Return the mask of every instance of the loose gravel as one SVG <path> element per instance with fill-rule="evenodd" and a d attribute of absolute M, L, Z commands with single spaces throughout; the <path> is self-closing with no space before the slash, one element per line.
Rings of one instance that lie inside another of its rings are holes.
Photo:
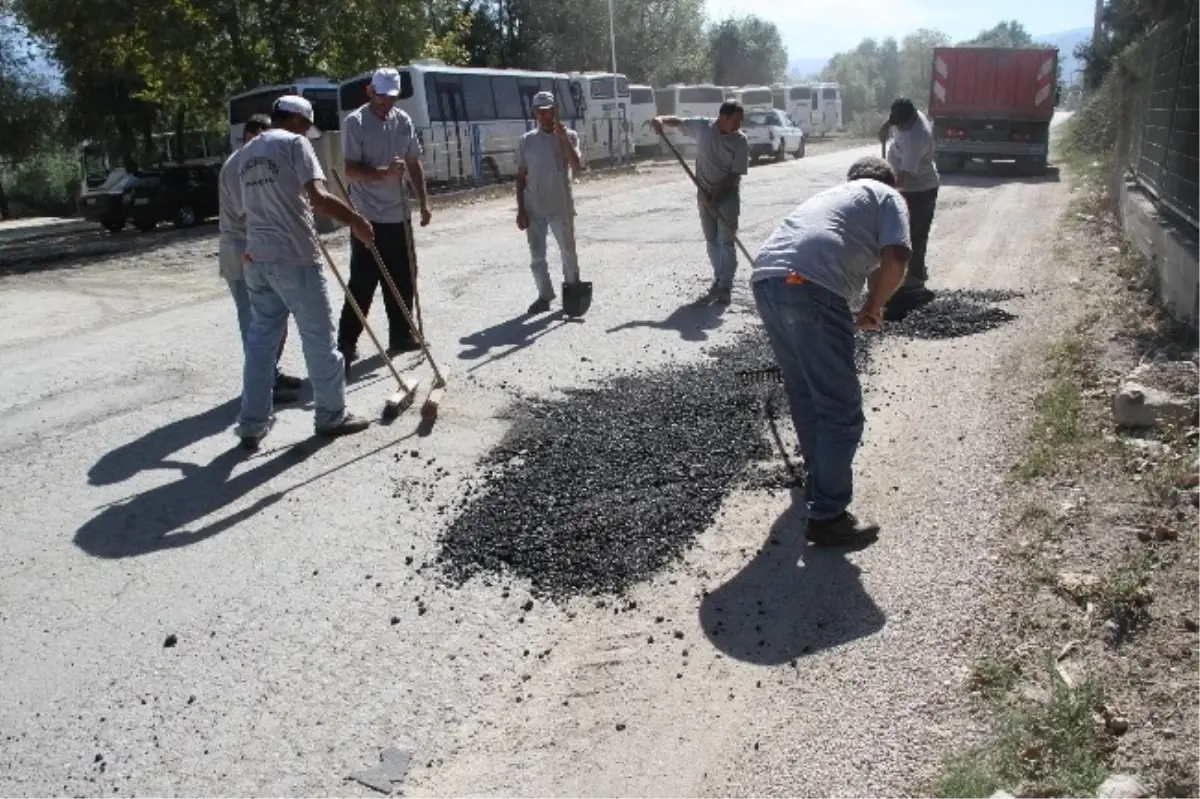
<path fill-rule="evenodd" d="M 764 335 L 757 329 L 742 335 L 734 344 L 711 350 L 712 360 L 618 377 L 599 387 L 571 391 L 565 398 L 524 400 L 513 412 L 514 428 L 482 462 L 482 484 L 466 494 L 461 513 L 441 536 L 441 551 L 437 559 L 445 576 L 456 585 L 482 574 L 526 579 L 536 595 L 558 599 L 581 595 L 617 594 L 665 569 L 710 525 L 729 490 L 740 484 L 761 488 L 785 484 L 786 472 L 781 468 L 768 477 L 747 474 L 748 463 L 780 456 L 764 419 L 764 393 L 769 395 L 777 418 L 786 418 L 786 402 L 778 385 L 742 385 L 735 372 L 774 363 Z M 860 370 L 868 371 L 871 345 L 883 335 L 945 338 L 985 332 L 1016 317 L 989 304 L 1011 299 L 1012 295 L 949 291 L 879 333 L 859 337 L 857 359 Z"/>

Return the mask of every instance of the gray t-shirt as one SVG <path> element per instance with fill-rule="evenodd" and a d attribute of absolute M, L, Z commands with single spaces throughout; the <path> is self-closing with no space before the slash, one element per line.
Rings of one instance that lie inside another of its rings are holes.
<path fill-rule="evenodd" d="M 325 177 L 314 150 L 307 138 L 281 129 L 274 128 L 257 136 L 242 149 L 238 162 L 242 204 L 246 217 L 247 239 L 246 249 L 253 261 L 319 266 L 321 256 L 317 246 L 314 213 L 304 185 L 315 180 L 325 181 Z"/>
<path fill-rule="evenodd" d="M 232 153 L 222 166 L 218 176 L 219 198 L 219 239 L 218 262 L 220 276 L 230 279 L 241 279 L 243 275 L 241 256 L 245 250 L 246 232 L 244 210 L 241 206 L 241 192 L 237 165 L 235 161 L 243 149 L 239 148 Z"/>
<path fill-rule="evenodd" d="M 908 211 L 905 199 L 894 189 L 875 180 L 854 180 L 826 189 L 807 199 L 783 220 L 767 240 L 755 260 L 751 276 L 753 282 L 795 273 L 840 295 L 852 304 L 858 300 L 868 276 L 878 267 L 881 251 L 885 246 L 900 245 L 911 248 Z"/>
<path fill-rule="evenodd" d="M 887 153 L 887 159 L 894 170 L 907 172 L 916 175 L 910 183 L 902 187 L 903 191 L 926 191 L 939 187 L 939 176 L 935 161 L 935 140 L 930 120 L 919 110 L 917 122 L 907 132 L 894 127 L 894 135 L 890 142 Z"/>
<path fill-rule="evenodd" d="M 746 175 L 749 167 L 749 146 L 745 135 L 741 130 L 724 135 L 718 130 L 716 118 L 702 117 L 688 117 L 682 119 L 679 128 L 686 135 L 697 140 L 697 149 L 695 175 L 701 183 L 709 191 L 731 174 Z"/>
<path fill-rule="evenodd" d="M 524 134 L 518 143 L 517 152 L 518 169 L 526 169 L 525 207 L 528 212 L 542 216 L 560 216 L 568 213 L 567 165 L 557 135 L 552 132 L 547 133 L 538 126 Z M 567 129 L 566 133 L 573 149 L 579 154 L 579 137 L 576 131 Z"/>
<path fill-rule="evenodd" d="M 357 162 L 368 168 L 384 168 L 396 158 L 407 160 L 420 158 L 422 152 L 411 117 L 399 108 L 393 108 L 385 119 L 380 119 L 367 104 L 347 115 L 342 125 L 341 136 L 343 160 L 347 162 Z M 369 181 L 351 180 L 347 188 L 357 209 L 370 221 L 384 223 L 396 223 L 408 220 L 411 215 L 407 195 L 406 181 L 399 177 L 389 177 L 384 179 Z"/>

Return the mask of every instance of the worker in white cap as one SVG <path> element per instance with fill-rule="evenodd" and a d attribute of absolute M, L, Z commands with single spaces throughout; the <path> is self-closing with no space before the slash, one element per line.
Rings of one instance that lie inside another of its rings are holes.
<path fill-rule="evenodd" d="M 555 99 L 552 93 L 543 90 L 534 96 L 532 105 L 538 124 L 522 136 L 517 148 L 518 170 L 516 179 L 517 219 L 518 229 L 526 232 L 531 256 L 531 267 L 539 296 L 527 310 L 530 315 L 547 312 L 555 295 L 549 273 L 547 257 L 547 232 L 553 232 L 561 255 L 565 283 L 579 282 L 579 271 L 573 244 L 568 240 L 567 221 L 571 207 L 569 195 L 569 169 L 579 173 L 583 168 L 578 133 L 568 129 L 557 119 Z"/>
<path fill-rule="evenodd" d="M 316 434 L 329 437 L 359 432 L 369 427 L 369 421 L 346 411 L 344 363 L 336 347 L 331 304 L 314 222 L 314 209 L 349 226 L 357 238 L 370 243 L 374 237 L 370 223 L 326 189 L 324 173 L 309 139 L 318 137 L 311 104 L 302 97 L 287 94 L 275 101 L 271 116 L 272 128 L 251 140 L 243 149 L 238 164 L 241 208 L 234 210 L 246 216 L 245 279 L 250 298 L 251 319 L 245 346 L 244 385 L 238 431 L 243 448 L 256 451 L 273 424 L 272 387 L 275 381 L 275 362 L 289 313 L 295 318 L 313 392 Z"/>
<path fill-rule="evenodd" d="M 412 94 L 409 75 L 392 68 L 376 69 L 367 87 L 368 102 L 346 116 L 341 129 L 342 153 L 351 201 L 373 226 L 377 249 L 411 316 L 413 307 L 415 264 L 409 264 L 409 243 L 412 239 L 411 216 L 407 187 L 411 182 L 417 196 L 422 226 L 428 225 L 431 218 L 421 160 L 421 148 L 411 116 L 395 105 L 398 99 Z M 382 277 L 370 249 L 352 239 L 349 291 L 366 314 Z M 389 326 L 389 355 L 420 350 L 412 329 L 389 289 L 382 292 Z M 348 367 L 357 357 L 357 343 L 363 331 L 362 324 L 348 301 L 343 305 L 337 341 Z"/>

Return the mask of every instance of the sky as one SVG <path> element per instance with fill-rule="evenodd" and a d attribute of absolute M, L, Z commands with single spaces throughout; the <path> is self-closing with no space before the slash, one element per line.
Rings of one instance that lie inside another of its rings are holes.
<path fill-rule="evenodd" d="M 855 47 L 864 38 L 898 38 L 921 27 L 940 29 L 956 41 L 967 39 L 1001 21 L 1016 19 L 1033 35 L 1056 33 L 1093 25 L 1095 0 L 707 0 L 709 14 L 715 21 L 731 15 L 752 14 L 778 24 L 791 62 L 798 59 L 825 58 Z"/>

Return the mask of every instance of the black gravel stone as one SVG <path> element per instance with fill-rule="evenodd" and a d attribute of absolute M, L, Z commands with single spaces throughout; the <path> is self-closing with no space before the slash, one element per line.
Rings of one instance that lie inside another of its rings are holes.
<path fill-rule="evenodd" d="M 710 350 L 711 360 L 619 376 L 600 386 L 567 390 L 564 397 L 521 399 L 510 413 L 514 425 L 499 445 L 483 459 L 471 502 L 440 536 L 439 568 L 452 584 L 461 584 L 474 577 L 504 574 L 529 580 L 533 595 L 562 600 L 577 595 L 618 594 L 668 568 L 710 525 L 729 490 L 753 482 L 745 468 L 753 461 L 778 458 L 778 448 L 764 419 L 764 405 L 776 419 L 787 419 L 787 405 L 779 383 L 741 384 L 736 373 L 775 364 L 760 328 L 747 333 L 731 345 Z M 1018 296 L 994 292 L 944 292 L 879 333 L 860 335 L 856 358 L 860 371 L 868 371 L 870 346 L 882 336 L 945 338 L 984 332 L 1015 318 L 992 304 Z M 795 454 L 795 441 L 783 440 L 789 455 Z"/>
<path fill-rule="evenodd" d="M 177 644 L 177 636 L 174 634 L 169 634 L 166 638 L 163 644 L 164 648 L 174 648 Z"/>

